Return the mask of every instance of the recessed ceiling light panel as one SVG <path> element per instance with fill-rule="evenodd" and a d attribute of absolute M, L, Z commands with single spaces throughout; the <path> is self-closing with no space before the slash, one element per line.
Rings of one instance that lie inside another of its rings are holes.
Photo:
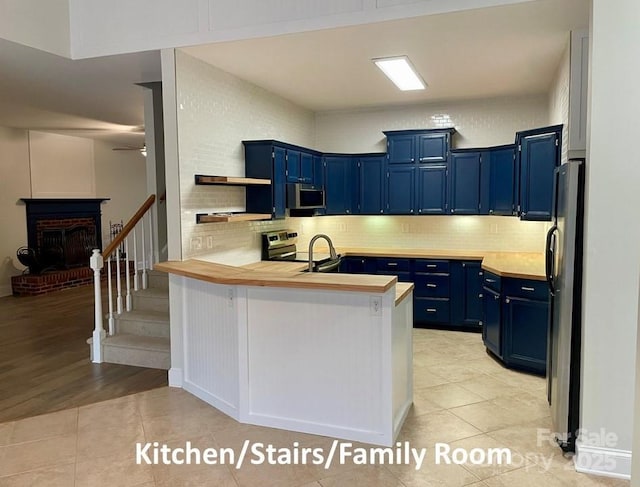
<path fill-rule="evenodd" d="M 414 69 L 407 56 L 397 56 L 386 58 L 377 58 L 372 60 L 395 85 L 402 91 L 418 90 L 422 90 L 426 88 L 426 84 Z"/>

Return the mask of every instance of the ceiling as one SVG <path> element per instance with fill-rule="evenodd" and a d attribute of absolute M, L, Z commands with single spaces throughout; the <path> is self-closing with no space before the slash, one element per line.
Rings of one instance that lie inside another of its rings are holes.
<path fill-rule="evenodd" d="M 318 111 L 472 98 L 535 94 L 548 92 L 572 29 L 589 26 L 589 0 L 538 0 L 518 4 L 349 27 L 185 48 L 186 52 L 311 110 Z M 143 141 L 144 110 L 143 89 L 135 83 L 161 80 L 159 51 L 77 60 L 71 60 L 0 39 L 0 125 L 109 140 L 121 145 L 141 145 Z M 427 90 L 419 92 L 399 92 L 373 64 L 371 58 L 407 54 L 428 85 Z"/>

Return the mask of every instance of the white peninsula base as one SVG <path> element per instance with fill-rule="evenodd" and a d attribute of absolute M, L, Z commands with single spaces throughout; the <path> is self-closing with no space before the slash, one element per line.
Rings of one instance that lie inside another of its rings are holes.
<path fill-rule="evenodd" d="M 394 284 L 383 292 L 368 292 L 282 287 L 219 284 L 177 275 L 170 275 L 172 360 L 169 385 L 181 387 L 241 422 L 388 446 L 392 446 L 412 403 L 412 300 L 410 291 L 396 304 L 396 289 Z"/>

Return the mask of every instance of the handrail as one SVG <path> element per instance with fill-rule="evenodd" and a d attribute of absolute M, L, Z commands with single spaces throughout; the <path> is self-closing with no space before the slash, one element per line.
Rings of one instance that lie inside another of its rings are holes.
<path fill-rule="evenodd" d="M 155 194 L 151 194 L 136 212 L 114 239 L 109 245 L 107 245 L 102 254 L 105 257 L 107 257 L 116 250 L 154 203 L 156 199 Z"/>

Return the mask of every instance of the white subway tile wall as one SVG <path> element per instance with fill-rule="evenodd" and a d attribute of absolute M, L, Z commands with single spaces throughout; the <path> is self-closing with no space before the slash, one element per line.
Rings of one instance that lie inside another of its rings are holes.
<path fill-rule="evenodd" d="M 299 248 L 306 248 L 311 237 L 318 233 L 328 234 L 336 247 L 367 247 L 420 248 L 432 250 L 456 250 L 543 252 L 546 232 L 550 222 L 536 222 L 520 221 L 517 217 L 494 216 L 456 216 L 438 215 L 416 216 L 374 216 L 331 216 L 308 218 L 291 218 L 286 222 L 289 227 L 299 232 Z"/>
<path fill-rule="evenodd" d="M 276 139 L 304 146 L 312 146 L 314 142 L 315 125 L 314 114 L 268 92 L 262 88 L 244 81 L 178 50 L 176 54 L 176 66 L 178 133 L 182 215 L 182 242 L 184 258 L 205 258 L 223 263 L 239 264 L 260 260 L 260 233 L 271 228 L 281 228 L 282 222 L 248 222 L 196 224 L 196 213 L 245 211 L 245 191 L 243 187 L 199 186 L 194 185 L 194 174 L 230 176 L 245 176 L 245 167 L 242 140 Z"/>
<path fill-rule="evenodd" d="M 241 140 L 275 139 L 330 152 L 365 152 L 386 150 L 386 143 L 382 130 L 455 126 L 459 132 L 454 140 L 456 147 L 490 146 L 514 142 L 515 131 L 548 125 L 550 99 L 546 95 L 340 112 L 313 113 L 188 55 L 178 50 L 176 58 L 178 129 L 184 257 L 205 259 L 216 262 L 239 265 L 260 260 L 260 232 L 291 227 L 300 233 L 300 247 L 305 247 L 315 233 L 328 233 L 338 246 L 489 250 L 542 252 L 547 223 L 523 222 L 513 217 L 475 216 L 365 216 L 294 218 L 279 221 L 195 224 L 196 213 L 244 211 L 245 189 L 240 187 L 195 186 L 194 174 L 244 176 L 244 156 Z"/>
<path fill-rule="evenodd" d="M 364 109 L 360 110 L 323 112 L 316 114 L 316 134 L 315 145 L 318 150 L 337 152 L 386 152 L 386 139 L 382 131 L 407 129 L 455 127 L 458 133 L 454 136 L 453 145 L 458 148 L 481 147 L 514 143 L 516 131 L 542 127 L 549 124 L 549 100 L 547 95 L 462 101 L 396 107 Z"/>

